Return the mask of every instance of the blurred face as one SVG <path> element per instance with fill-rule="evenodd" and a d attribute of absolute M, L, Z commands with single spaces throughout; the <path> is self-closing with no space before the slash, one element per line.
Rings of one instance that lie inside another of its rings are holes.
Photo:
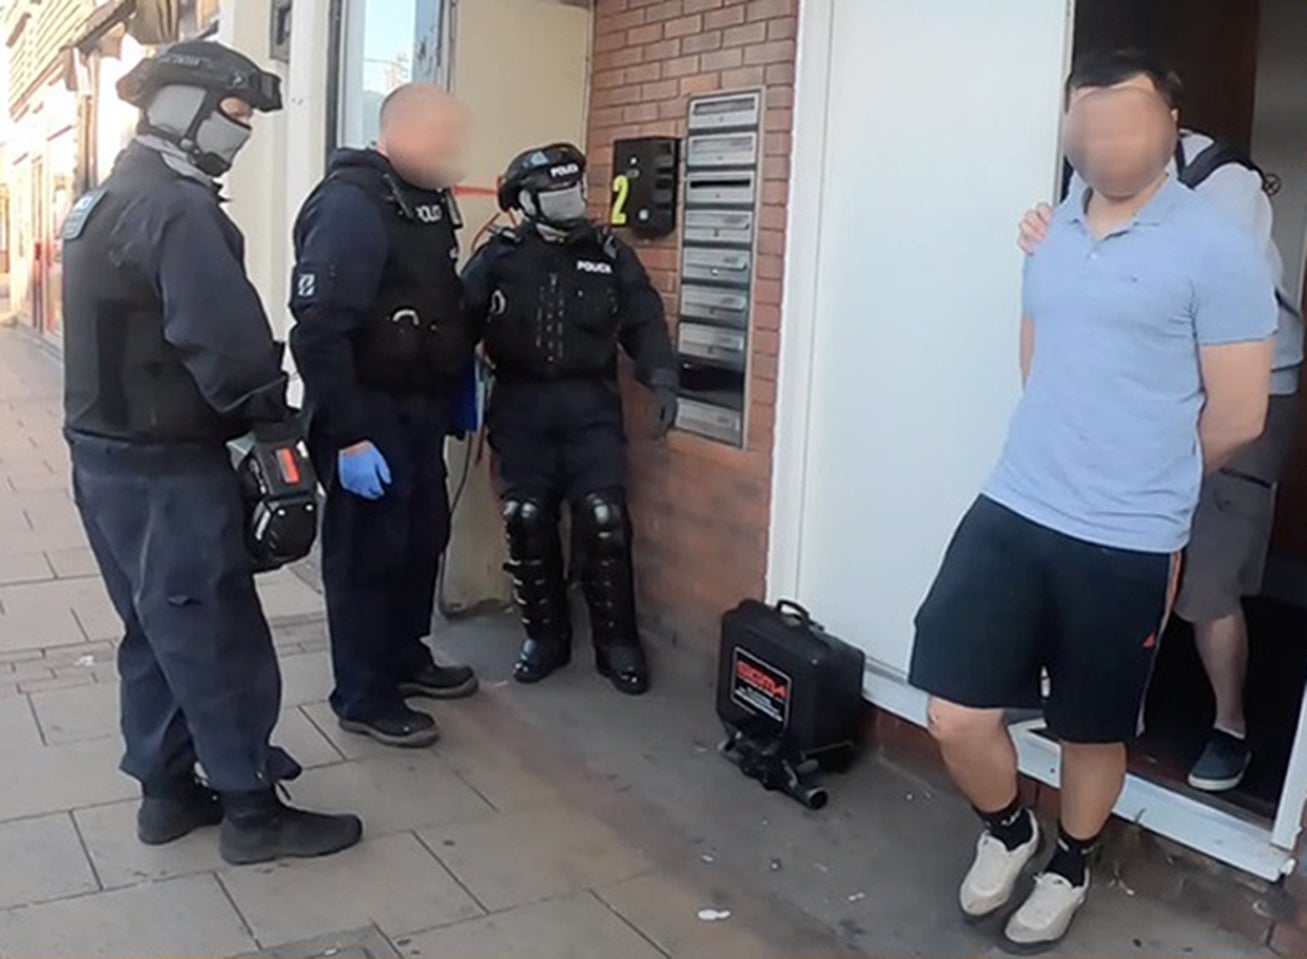
<path fill-rule="evenodd" d="M 448 95 L 433 90 L 415 96 L 407 102 L 398 105 L 383 129 L 378 146 L 405 180 L 420 188 L 437 189 L 452 187 L 466 175 L 465 155 L 470 119 L 463 105 Z"/>
<path fill-rule="evenodd" d="M 1138 194 L 1156 181 L 1162 174 L 1173 153 L 1178 133 L 1178 111 L 1169 107 L 1145 74 L 1111 87 L 1084 87 L 1072 92 L 1065 123 L 1065 151 L 1070 162 L 1096 192 L 1113 199 L 1127 199 Z"/>

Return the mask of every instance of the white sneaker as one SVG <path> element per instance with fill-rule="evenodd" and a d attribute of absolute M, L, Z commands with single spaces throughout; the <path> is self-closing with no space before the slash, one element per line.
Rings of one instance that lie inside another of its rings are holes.
<path fill-rule="evenodd" d="M 1004 843 L 986 831 L 978 840 L 976 857 L 960 888 L 960 905 L 965 915 L 973 919 L 984 918 L 1007 903 L 1024 868 L 1038 850 L 1040 838 L 1039 824 L 1033 815 L 1026 811 L 1032 826 L 1032 834 L 1030 839 L 1015 849 L 1009 851 Z"/>
<path fill-rule="evenodd" d="M 1057 942 L 1065 935 L 1076 913 L 1086 900 L 1089 886 L 1089 875 L 1086 871 L 1085 883 L 1075 887 L 1063 876 L 1052 873 L 1043 873 L 1036 877 L 1034 889 L 1027 900 L 1011 917 L 1004 933 L 1010 943 L 1025 947 L 1049 945 Z"/>

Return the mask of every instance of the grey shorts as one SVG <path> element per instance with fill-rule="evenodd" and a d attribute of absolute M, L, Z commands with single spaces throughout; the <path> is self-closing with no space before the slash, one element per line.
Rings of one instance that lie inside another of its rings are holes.
<path fill-rule="evenodd" d="M 1189 622 L 1209 622 L 1238 612 L 1242 597 L 1256 595 L 1261 589 L 1265 561 L 1274 517 L 1276 483 L 1293 443 L 1296 425 L 1296 396 L 1271 396 L 1266 429 L 1261 437 L 1227 466 L 1204 481 L 1191 532 L 1191 540 L 1185 553 L 1182 585 L 1175 612 Z"/>

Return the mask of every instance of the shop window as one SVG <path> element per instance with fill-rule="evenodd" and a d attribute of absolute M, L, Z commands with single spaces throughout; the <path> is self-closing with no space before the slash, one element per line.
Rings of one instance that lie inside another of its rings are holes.
<path fill-rule="evenodd" d="M 400 85 L 413 80 L 438 81 L 442 79 L 441 30 L 445 0 L 340 0 L 340 43 L 337 60 L 338 104 L 335 120 L 335 145 L 361 147 L 372 143 L 377 137 L 379 108 L 386 95 Z"/>

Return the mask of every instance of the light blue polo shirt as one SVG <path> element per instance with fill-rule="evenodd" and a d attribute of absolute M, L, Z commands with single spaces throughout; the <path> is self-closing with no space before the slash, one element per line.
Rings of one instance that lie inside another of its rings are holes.
<path fill-rule="evenodd" d="M 1075 194 L 1057 209 L 1046 240 L 1025 263 L 1022 310 L 1035 324 L 1035 350 L 1025 392 L 1013 416 L 1004 452 L 983 494 L 1035 523 L 1081 540 L 1109 547 L 1170 554 L 1186 545 L 1203 473 L 1197 426 L 1204 398 L 1198 347 L 1266 339 L 1275 332 L 1277 313 L 1273 283 L 1262 255 L 1245 232 L 1189 189 L 1170 179 L 1130 223 L 1099 241 L 1085 223 L 1084 193 Z"/>

